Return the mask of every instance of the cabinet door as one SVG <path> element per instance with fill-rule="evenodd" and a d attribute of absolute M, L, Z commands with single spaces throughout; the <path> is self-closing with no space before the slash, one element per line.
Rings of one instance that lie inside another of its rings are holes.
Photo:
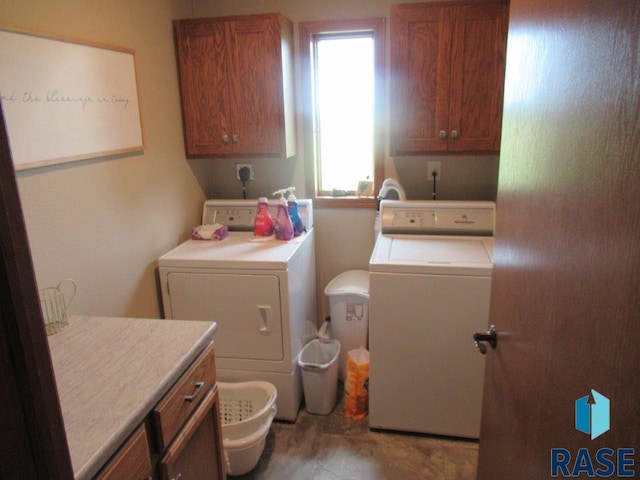
<path fill-rule="evenodd" d="M 440 131 L 448 133 L 450 67 L 449 58 L 451 34 L 450 30 L 451 22 L 446 20 L 451 16 L 448 8 L 438 6 L 434 7 L 421 4 L 391 5 L 391 99 L 391 152 L 395 154 L 446 151 L 448 142 L 440 137 Z"/>
<path fill-rule="evenodd" d="M 160 461 L 160 471 L 162 480 L 216 480 L 226 478 L 225 469 L 223 459 L 219 402 L 217 386 L 209 391 L 196 411 L 177 436 Z"/>
<path fill-rule="evenodd" d="M 240 154 L 270 154 L 275 155 L 284 150 L 284 119 L 283 100 L 281 38 L 280 24 L 277 16 L 252 16 L 244 19 L 229 22 L 229 38 L 228 42 L 232 56 L 229 73 L 231 104 L 230 114 L 234 124 L 233 139 L 234 152 Z"/>
<path fill-rule="evenodd" d="M 454 7 L 454 23 L 451 54 L 452 73 L 451 82 L 451 99 L 449 125 L 449 151 L 479 151 L 498 152 L 500 141 L 507 30 L 508 24 L 508 8 L 506 4 L 495 2 Z"/>
<path fill-rule="evenodd" d="M 187 156 L 195 156 L 209 154 L 231 154 L 233 144 L 231 140 L 233 133 L 230 104 L 228 71 L 229 63 L 226 23 L 216 19 L 179 20 L 174 23 L 183 114 L 183 123 Z"/>
<path fill-rule="evenodd" d="M 174 21 L 174 27 L 179 69 L 186 151 L 188 157 L 249 155 L 274 156 L 290 156 L 295 154 L 292 59 L 292 23 L 279 14 L 268 14 L 182 20 Z"/>
<path fill-rule="evenodd" d="M 474 152 L 493 153 L 498 151 L 500 141 L 508 8 L 503 0 L 439 4 L 411 4 L 393 5 L 391 11 L 392 113 L 391 153 L 395 155 L 446 152 Z"/>
<path fill-rule="evenodd" d="M 151 460 L 145 426 L 141 425 L 138 429 L 109 462 L 105 468 L 97 475 L 96 480 L 145 480 L 151 477 L 152 471 Z"/>

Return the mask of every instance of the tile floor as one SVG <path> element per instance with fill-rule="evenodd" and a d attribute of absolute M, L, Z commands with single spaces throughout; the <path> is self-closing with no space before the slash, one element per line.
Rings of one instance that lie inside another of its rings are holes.
<path fill-rule="evenodd" d="M 247 480 L 251 479 L 270 480 L 394 480 L 475 480 L 476 472 L 478 444 L 474 441 L 432 436 L 381 431 L 369 431 L 368 419 L 354 420 L 345 417 L 341 401 L 329 416 L 308 414 L 303 406 L 295 423 L 274 421 L 267 439 L 264 452 L 256 468 L 246 475 L 232 478 Z"/>

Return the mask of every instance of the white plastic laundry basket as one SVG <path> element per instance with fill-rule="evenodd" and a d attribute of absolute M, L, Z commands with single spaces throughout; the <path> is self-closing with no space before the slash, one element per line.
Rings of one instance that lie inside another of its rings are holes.
<path fill-rule="evenodd" d="M 227 473 L 232 476 L 243 475 L 255 468 L 264 449 L 266 438 L 276 412 L 276 405 L 277 391 L 275 386 L 267 382 L 254 381 L 234 383 L 218 382 L 223 438 L 223 445 L 227 462 Z"/>

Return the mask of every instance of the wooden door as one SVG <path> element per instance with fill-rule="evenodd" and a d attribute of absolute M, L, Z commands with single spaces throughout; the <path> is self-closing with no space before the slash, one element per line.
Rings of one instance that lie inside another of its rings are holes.
<path fill-rule="evenodd" d="M 508 6 L 507 2 L 494 1 L 487 3 L 477 3 L 453 8 L 453 32 L 451 54 L 451 72 L 448 150 L 455 151 L 498 152 L 500 147 L 500 137 L 502 118 L 502 108 L 508 17 Z"/>
<path fill-rule="evenodd" d="M 639 76 L 640 28 L 640 2 L 629 0 L 610 2 L 511 0 L 503 132 L 497 205 L 497 226 L 490 317 L 498 332 L 498 346 L 487 353 L 478 474 L 478 480 L 551 478 L 552 448 L 566 448 L 572 457 L 567 469 L 571 474 L 580 448 L 598 469 L 595 454 L 601 448 L 611 448 L 618 468 L 615 452 L 622 448 L 635 449 L 635 473 L 639 473 L 640 421 L 638 398 L 640 391 L 640 90 Z M 610 400 L 610 429 L 595 439 L 575 428 L 575 401 L 591 393 L 592 388 Z"/>
<path fill-rule="evenodd" d="M 279 17 L 275 15 L 266 16 L 249 16 L 242 19 L 229 22 L 229 45 L 233 60 L 230 73 L 231 111 L 234 127 L 233 137 L 235 154 L 258 154 L 275 155 L 284 151 L 284 122 L 282 52 L 280 43 L 281 33 Z"/>
<path fill-rule="evenodd" d="M 56 480 L 66 480 L 74 478 L 72 468 L 42 314 L 31 256 L 4 119 L 0 106 L 0 317 L 0 420 L 0 429 L 2 436 L 0 443 L 0 479 L 23 479 L 38 478 Z"/>
<path fill-rule="evenodd" d="M 227 31 L 225 22 L 212 18 L 175 21 L 174 24 L 183 114 L 183 122 L 187 157 L 205 156 L 214 154 L 225 155 L 231 154 L 233 150 L 232 136 L 234 130 L 230 113 L 231 109 L 229 91 L 229 53 L 227 47 Z"/>
<path fill-rule="evenodd" d="M 416 153 L 446 151 L 447 147 L 449 104 L 450 68 L 449 59 L 450 53 L 451 25 L 450 10 L 442 6 L 431 6 L 423 4 L 391 5 L 391 121 L 391 152 L 396 155 Z M 445 132 L 444 139 L 440 135 L 441 131 Z"/>

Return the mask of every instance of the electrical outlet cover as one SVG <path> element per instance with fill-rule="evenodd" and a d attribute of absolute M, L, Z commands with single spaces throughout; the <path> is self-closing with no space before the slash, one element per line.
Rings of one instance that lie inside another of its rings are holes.
<path fill-rule="evenodd" d="M 252 164 L 242 164 L 238 163 L 237 165 L 236 163 L 236 176 L 237 180 L 241 180 L 240 175 L 240 170 L 245 167 L 249 168 L 250 173 L 249 177 L 249 181 L 254 180 L 254 172 L 252 166 Z"/>

